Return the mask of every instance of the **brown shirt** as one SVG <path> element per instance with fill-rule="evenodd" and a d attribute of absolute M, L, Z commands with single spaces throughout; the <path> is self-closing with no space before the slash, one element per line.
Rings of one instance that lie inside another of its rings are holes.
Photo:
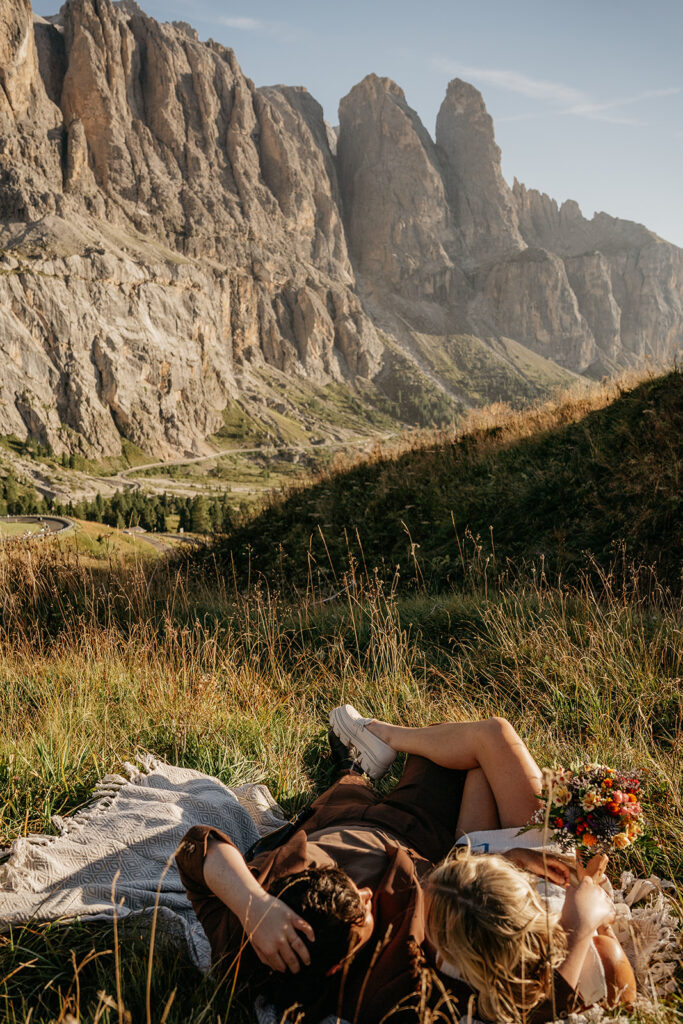
<path fill-rule="evenodd" d="M 387 859 L 386 844 L 392 842 L 387 833 L 380 830 L 351 825 L 351 826 L 328 827 L 308 834 L 307 838 L 308 852 L 314 856 L 318 852 L 328 857 L 329 865 L 338 867 L 347 873 L 359 888 L 368 887 L 375 889 L 386 869 Z"/>
<path fill-rule="evenodd" d="M 419 1020 L 417 1005 L 434 986 L 433 974 L 423 962 L 422 945 L 424 941 L 423 915 L 424 899 L 410 855 L 396 840 L 385 842 L 382 871 L 376 886 L 373 904 L 375 927 L 372 937 L 353 959 L 346 974 L 339 976 L 339 987 L 332 991 L 328 1003 L 320 1007 L 321 1015 L 336 1013 L 353 1024 L 379 1024 L 381 1020 L 412 1023 Z M 187 834 L 177 854 L 178 867 L 189 897 L 211 944 L 214 966 L 237 973 L 239 982 L 263 975 L 264 967 L 254 955 L 238 920 L 204 884 L 202 866 L 209 838 L 230 842 L 229 837 L 207 826 L 194 826 Z M 324 867 L 336 862 L 330 853 L 314 843 L 309 845 L 303 828 L 278 850 L 261 855 L 248 865 L 266 891 L 278 879 L 311 867 Z M 453 1013 L 443 1016 L 444 1022 L 457 1021 L 466 1010 L 468 990 L 463 984 L 444 977 L 441 984 L 451 995 Z M 463 1009 L 456 1013 L 457 995 L 464 999 Z"/>

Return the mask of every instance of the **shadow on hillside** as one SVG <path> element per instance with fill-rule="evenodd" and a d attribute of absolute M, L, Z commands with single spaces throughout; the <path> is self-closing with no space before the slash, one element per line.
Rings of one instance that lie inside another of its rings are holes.
<path fill-rule="evenodd" d="M 639 385 L 602 408 L 565 423 L 566 410 L 527 438 L 496 427 L 449 439 L 438 437 L 396 457 L 381 454 L 344 471 L 332 472 L 317 483 L 289 494 L 213 549 L 211 556 L 239 591 L 261 579 L 269 588 L 301 593 L 319 586 L 333 594 L 343 573 L 371 580 L 377 575 L 399 587 L 439 590 L 470 578 L 473 559 L 489 577 L 545 572 L 549 579 L 575 580 L 592 566 L 624 575 L 633 564 L 653 566 L 662 585 L 680 592 L 683 521 L 683 490 L 680 479 L 683 438 L 683 373 L 676 371 Z"/>

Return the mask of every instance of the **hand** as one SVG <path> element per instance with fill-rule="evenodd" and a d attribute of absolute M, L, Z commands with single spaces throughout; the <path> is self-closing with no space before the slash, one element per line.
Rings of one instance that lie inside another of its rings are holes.
<path fill-rule="evenodd" d="M 298 932 L 303 933 L 309 941 L 313 942 L 315 937 L 312 927 L 284 903 L 264 892 L 262 897 L 254 898 L 249 904 L 243 924 L 244 929 L 260 961 L 280 973 L 288 969 L 297 974 L 302 966 L 310 964 L 310 956 L 306 946 Z"/>
<path fill-rule="evenodd" d="M 613 902 L 592 876 L 587 873 L 577 886 L 573 886 L 567 889 L 565 900 L 560 922 L 567 932 L 573 933 L 579 937 L 590 935 L 603 926 L 611 924 L 616 915 Z"/>
<path fill-rule="evenodd" d="M 596 854 L 589 860 L 585 866 L 581 864 L 580 858 L 577 853 L 576 862 L 576 871 L 579 882 L 583 880 L 584 877 L 589 876 L 599 885 L 605 880 L 605 873 L 609 859 L 606 854 Z"/>
<path fill-rule="evenodd" d="M 565 888 L 570 884 L 570 870 L 567 864 L 557 857 L 552 855 L 544 855 L 540 851 L 524 848 L 512 848 L 503 855 L 518 867 Z"/>

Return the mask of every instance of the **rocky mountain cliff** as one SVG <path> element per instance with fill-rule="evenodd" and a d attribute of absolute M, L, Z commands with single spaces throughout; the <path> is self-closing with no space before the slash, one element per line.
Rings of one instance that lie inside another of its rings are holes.
<path fill-rule="evenodd" d="M 342 100 L 340 108 L 339 170 L 349 232 L 350 253 L 364 294 L 382 308 L 390 309 L 427 331 L 469 330 L 481 336 L 507 336 L 575 371 L 601 373 L 648 358 L 670 360 L 683 344 L 683 252 L 640 225 L 598 214 L 588 222 L 573 201 L 559 206 L 547 197 L 516 183 L 511 190 L 502 177 L 492 121 L 476 88 L 457 79 L 450 83 L 437 119 L 434 143 L 394 82 L 369 75 Z"/>
<path fill-rule="evenodd" d="M 320 106 L 303 88 L 257 88 L 243 75 L 232 50 L 200 38 L 185 23 L 159 24 L 129 0 L 67 0 L 59 16 L 47 21 L 33 16 L 29 0 L 0 0 L 0 433 L 33 437 L 59 451 L 117 454 L 123 437 L 155 455 L 200 451 L 205 438 L 219 428 L 227 401 L 256 395 L 253 374 L 261 368 L 318 383 L 384 380 L 397 351 L 452 397 L 448 383 L 424 368 L 413 338 L 475 335 L 493 359 L 506 361 L 500 339 L 508 338 L 570 370 L 600 372 L 650 356 L 670 359 L 683 343 L 683 253 L 639 226 L 600 215 L 586 222 L 574 204 L 555 205 L 546 196 L 504 183 L 490 118 L 476 89 L 457 80 L 449 85 L 433 141 L 395 83 L 370 75 L 341 101 L 338 141 L 325 124 Z"/>

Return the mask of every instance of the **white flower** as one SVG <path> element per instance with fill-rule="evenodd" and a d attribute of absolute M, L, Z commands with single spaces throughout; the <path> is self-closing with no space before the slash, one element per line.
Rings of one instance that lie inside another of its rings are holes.
<path fill-rule="evenodd" d="M 552 797 L 554 803 L 560 806 L 566 806 L 572 801 L 572 794 L 569 788 L 565 785 L 561 785 L 553 790 Z"/>

